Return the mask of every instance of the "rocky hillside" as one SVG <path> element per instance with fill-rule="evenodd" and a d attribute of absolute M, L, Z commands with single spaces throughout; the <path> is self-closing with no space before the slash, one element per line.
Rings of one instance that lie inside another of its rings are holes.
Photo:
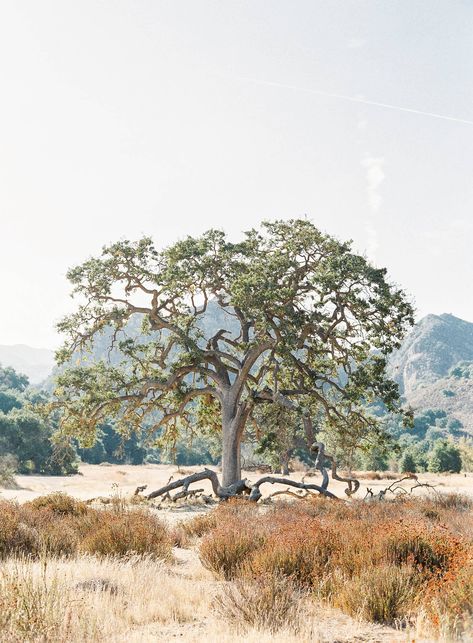
<path fill-rule="evenodd" d="M 448 314 L 426 316 L 416 325 L 404 342 L 402 346 L 390 359 L 389 368 L 389 375 L 398 382 L 402 393 L 408 403 L 418 410 L 440 408 L 461 421 L 466 429 L 473 433 L 473 324 Z"/>

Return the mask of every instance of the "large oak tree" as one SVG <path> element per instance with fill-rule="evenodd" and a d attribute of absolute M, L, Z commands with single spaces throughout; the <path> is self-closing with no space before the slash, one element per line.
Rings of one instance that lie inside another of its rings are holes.
<path fill-rule="evenodd" d="M 90 259 L 67 274 L 79 303 L 76 311 L 58 325 L 67 338 L 58 360 L 68 366 L 59 378 L 56 403 L 63 408 L 61 430 L 91 442 L 97 426 L 113 417 L 124 432 L 148 424 L 152 430 L 174 434 L 183 424 L 194 422 L 198 399 L 221 416 L 223 485 L 228 487 L 240 480 L 240 446 L 246 425 L 258 404 L 278 404 L 294 409 L 309 402 L 326 425 L 362 438 L 379 430 L 368 404 L 378 398 L 390 410 L 398 410 L 398 387 L 385 377 L 385 356 L 398 346 L 413 318 L 412 308 L 402 290 L 388 282 L 385 269 L 373 267 L 365 257 L 353 253 L 349 244 L 322 233 L 309 220 L 273 221 L 245 233 L 240 241 L 233 242 L 220 230 L 211 230 L 196 238 L 188 237 L 161 251 L 147 237 L 135 242 L 121 241 L 104 248 L 100 257 Z M 113 361 L 74 363 L 101 335 L 110 339 Z M 141 332 L 131 336 L 127 334 L 129 320 L 141 316 Z M 220 325 L 206 323 L 210 311 Z"/>

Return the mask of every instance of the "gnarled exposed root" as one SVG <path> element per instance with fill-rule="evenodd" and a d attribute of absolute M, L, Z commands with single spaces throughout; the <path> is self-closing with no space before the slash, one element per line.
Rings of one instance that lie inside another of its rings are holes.
<path fill-rule="evenodd" d="M 334 494 L 330 492 L 322 486 L 314 484 L 308 484 L 291 480 L 286 478 L 280 478 L 269 476 L 261 478 L 252 487 L 249 498 L 252 501 L 258 501 L 262 496 L 260 489 L 261 485 L 266 483 L 273 484 L 282 484 L 309 491 L 310 490 L 316 491 L 320 494 L 333 499 L 339 499 Z"/>
<path fill-rule="evenodd" d="M 402 496 L 411 495 L 416 488 L 427 488 L 435 491 L 436 486 L 429 483 L 420 483 L 416 474 L 409 473 L 404 476 L 394 481 L 388 486 L 381 490 L 376 494 L 374 494 L 372 489 L 368 488 L 365 496 L 365 500 L 375 500 L 382 501 L 390 493 L 394 495 Z M 404 481 L 411 480 L 416 483 L 408 490 L 401 485 Z"/>
<path fill-rule="evenodd" d="M 325 445 L 321 442 L 316 442 L 311 445 L 311 450 L 318 453 L 315 463 L 314 468 L 322 472 L 323 479 L 322 488 L 327 489 L 329 481 L 329 477 L 325 467 L 325 460 L 328 460 L 331 464 L 332 479 L 349 484 L 345 490 L 345 494 L 350 497 L 356 493 L 361 483 L 357 479 L 350 477 L 342 477 L 337 472 L 337 465 L 333 456 L 325 452 Z"/>
<path fill-rule="evenodd" d="M 189 486 L 193 483 L 206 479 L 210 480 L 214 494 L 219 498 L 223 500 L 244 494 L 249 495 L 252 488 L 246 479 L 237 482 L 227 487 L 223 487 L 220 483 L 217 474 L 206 467 L 203 471 L 192 474 L 184 478 L 174 481 L 159 489 L 147 495 L 148 500 L 167 494 L 171 491 L 182 487 L 182 491 L 175 495 L 174 499 L 177 499 L 177 496 L 184 497 L 189 491 Z"/>
<path fill-rule="evenodd" d="M 315 468 L 322 473 L 322 485 L 295 481 L 287 478 L 267 476 L 261 478 L 252 484 L 246 478 L 228 486 L 222 486 L 215 472 L 207 468 L 200 472 L 194 473 L 178 480 L 173 481 L 169 480 L 167 485 L 147 495 L 148 500 L 164 496 L 174 501 L 192 494 L 188 487 L 194 483 L 206 479 L 210 481 L 215 496 L 221 500 L 225 500 L 236 497 L 247 496 L 250 501 L 256 502 L 262 498 L 260 487 L 264 484 L 279 484 L 299 489 L 308 492 L 315 491 L 322 495 L 332 499 L 339 499 L 332 492 L 328 491 L 329 475 L 324 464 L 327 459 L 331 464 L 332 479 L 348 483 L 345 493 L 350 497 L 358 490 L 360 482 L 353 478 L 338 476 L 334 457 L 326 453 L 324 443 L 317 442 L 312 445 L 312 450 L 318 453 L 315 463 Z M 170 491 L 183 488 L 171 498 Z M 280 493 L 290 493 L 288 490 Z"/>

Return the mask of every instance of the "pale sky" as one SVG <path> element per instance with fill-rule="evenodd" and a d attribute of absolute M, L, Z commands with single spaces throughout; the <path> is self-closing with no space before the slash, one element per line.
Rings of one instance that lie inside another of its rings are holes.
<path fill-rule="evenodd" d="M 419 314 L 448 312 L 473 322 L 473 3 L 469 0 L 56 0 L 0 0 L 0 277 L 1 281 L 0 344 L 25 343 L 40 347 L 57 347 L 59 340 L 53 325 L 71 306 L 65 271 L 116 239 L 152 235 L 160 246 L 213 227 L 224 228 L 234 236 L 264 219 L 309 216 L 318 227 L 341 238 L 353 238 L 356 250 L 365 253 L 413 296 Z"/>

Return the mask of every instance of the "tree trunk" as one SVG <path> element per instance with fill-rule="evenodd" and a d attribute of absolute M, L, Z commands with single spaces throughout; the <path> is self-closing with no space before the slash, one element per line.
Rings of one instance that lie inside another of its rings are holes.
<path fill-rule="evenodd" d="M 222 485 L 225 487 L 236 483 L 241 480 L 241 441 L 245 423 L 245 418 L 237 410 L 233 405 L 222 404 Z"/>
<path fill-rule="evenodd" d="M 291 452 L 290 450 L 283 452 L 280 457 L 280 459 L 281 471 L 282 475 L 289 475 L 289 464 Z"/>

